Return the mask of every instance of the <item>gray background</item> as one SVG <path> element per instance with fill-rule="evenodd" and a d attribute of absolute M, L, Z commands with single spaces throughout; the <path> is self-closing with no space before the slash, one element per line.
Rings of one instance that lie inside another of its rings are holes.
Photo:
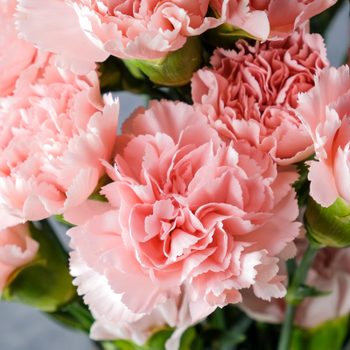
<path fill-rule="evenodd" d="M 28 307 L 22 305 L 0 302 L 0 350 L 94 350 L 93 344 L 87 339 L 86 335 L 63 328 L 50 320 L 39 312 Z M 349 17 L 349 3 L 346 2 L 332 24 L 330 29 L 326 36 L 328 55 L 333 65 L 339 66 L 345 56 L 349 41 L 350 36 Z M 144 104 L 144 97 L 131 95 L 127 93 L 118 93 L 121 104 L 121 120 L 124 120 L 132 111 L 136 106 Z"/>

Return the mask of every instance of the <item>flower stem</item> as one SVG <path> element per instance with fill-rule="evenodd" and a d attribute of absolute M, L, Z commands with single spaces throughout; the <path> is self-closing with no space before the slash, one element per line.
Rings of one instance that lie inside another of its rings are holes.
<path fill-rule="evenodd" d="M 290 350 L 291 332 L 293 326 L 293 322 L 296 309 L 295 310 L 295 305 L 287 304 L 287 306 L 284 323 L 283 324 L 281 334 L 279 339 L 278 350 Z"/>
<path fill-rule="evenodd" d="M 318 251 L 319 247 L 311 243 L 310 242 L 307 248 L 299 265 L 295 271 L 290 284 L 289 285 L 287 294 L 286 298 L 287 306 L 285 318 L 279 340 L 278 350 L 290 350 L 290 346 L 293 326 L 294 317 L 297 305 L 303 300 L 303 296 L 298 293 L 300 288 L 303 284 L 306 278 L 309 269 Z"/>

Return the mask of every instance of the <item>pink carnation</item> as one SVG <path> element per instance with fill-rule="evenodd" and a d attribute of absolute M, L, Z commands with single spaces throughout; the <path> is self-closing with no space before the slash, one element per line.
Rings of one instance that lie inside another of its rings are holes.
<path fill-rule="evenodd" d="M 315 85 L 309 92 L 300 96 L 298 112 L 300 118 L 310 134 L 314 142 L 316 153 L 316 161 L 309 162 L 310 167 L 309 172 L 309 179 L 311 182 L 310 193 L 316 202 L 325 207 L 327 207 L 334 203 L 338 197 L 342 198 L 348 203 L 350 203 L 350 95 L 350 83 L 349 66 L 344 66 L 337 69 L 332 67 L 324 70 L 316 80 Z"/>
<path fill-rule="evenodd" d="M 14 273 L 17 269 L 33 260 L 39 247 L 38 243 L 30 237 L 28 225 L 24 224 L 25 225 L 20 225 L 0 231 L 0 294 L 7 284 L 12 273 Z"/>
<path fill-rule="evenodd" d="M 301 92 L 307 91 L 314 86 L 314 75 L 328 64 L 323 40 L 320 35 L 295 32 L 294 34 L 282 41 L 249 46 L 246 41 L 239 41 L 236 45 L 236 50 L 217 49 L 211 59 L 213 69 L 205 68 L 198 71 L 194 76 L 192 82 L 192 98 L 208 116 L 210 124 L 227 140 L 245 139 L 255 146 L 270 153 L 279 164 L 290 164 L 304 159 L 313 152 L 312 141 L 308 133 L 298 118 L 295 110 L 298 106 L 297 96 Z"/>
<path fill-rule="evenodd" d="M 232 0 L 228 1 L 227 5 L 223 7 L 224 0 L 211 0 L 209 5 L 220 14 L 223 8 L 227 13 L 226 18 L 226 22 L 237 28 L 242 29 L 249 34 L 261 40 L 272 39 L 283 39 L 298 28 L 302 26 L 312 17 L 324 11 L 328 8 L 336 3 L 336 0 Z"/>
<path fill-rule="evenodd" d="M 314 287 L 318 290 L 326 292 L 325 295 L 313 298 L 306 298 L 297 308 L 295 319 L 295 324 L 303 328 L 313 328 L 327 321 L 341 317 L 350 313 L 350 248 L 344 249 L 327 248 L 321 250 L 316 257 L 315 261 L 307 276 L 306 284 Z M 275 300 L 268 303 L 255 297 L 252 293 L 247 293 L 243 298 L 242 308 L 253 318 L 260 321 L 272 323 L 282 323 L 284 319 L 286 305 L 283 299 Z"/>
<path fill-rule="evenodd" d="M 100 94 L 97 74 L 93 71 L 87 76 L 77 76 L 69 72 L 58 69 L 48 62 L 40 68 L 36 65 L 28 68 L 14 95 L 2 99 L 0 105 L 0 210 L 1 216 L 0 229 L 30 220 L 40 220 L 54 214 L 59 214 L 82 203 L 93 191 L 104 171 L 101 160 L 109 160 L 114 146 L 119 104 L 110 97 L 103 102 Z"/>
<path fill-rule="evenodd" d="M 99 324 L 105 324 L 116 333 L 118 328 L 149 317 L 172 305 L 172 314 L 179 315 L 171 320 L 162 321 L 180 329 L 196 322 L 210 314 L 217 306 L 222 307 L 229 303 L 238 303 L 241 299 L 240 290 L 252 288 L 258 297 L 268 300 L 272 297 L 281 297 L 285 295 L 283 277 L 278 274 L 278 256 L 283 250 L 286 255 L 294 238 L 298 235 L 300 223 L 294 222 L 299 212 L 291 184 L 298 176 L 293 172 L 277 172 L 277 167 L 269 156 L 243 141 L 226 145 L 208 124 L 206 117 L 192 106 L 180 103 L 162 101 L 152 102 L 148 111 L 140 107 L 124 126 L 124 134 L 119 137 L 114 169 L 108 170 L 114 181 L 102 189 L 110 204 L 110 210 L 94 217 L 84 224 L 70 230 L 71 245 L 74 250 L 71 261 L 72 272 L 80 294 L 85 294 L 85 300 L 95 315 Z M 172 339 L 167 348 L 176 349 L 176 341 Z"/>
<path fill-rule="evenodd" d="M 82 0 L 73 1 L 69 0 L 19 0 L 19 27 L 23 36 L 43 49 L 51 51 L 61 55 L 65 65 L 71 64 L 74 70 L 80 72 L 86 72 L 94 66 L 90 63 L 104 61 L 110 54 L 120 58 L 157 59 L 164 57 L 167 53 L 179 49 L 185 44 L 187 37 L 199 35 L 208 29 L 219 25 L 223 20 L 205 16 L 208 10 L 209 0 L 192 1 L 194 0 L 158 1 L 142 0 L 138 1 L 130 0 L 122 1 L 96 0 L 98 1 Z M 40 27 L 36 23 L 41 23 Z"/>
<path fill-rule="evenodd" d="M 16 82 L 23 70 L 24 70 L 33 63 L 34 63 L 37 58 L 37 51 L 33 46 L 33 45 L 17 38 L 17 32 L 15 28 L 14 17 L 17 0 L 0 0 L 0 29 L 1 27 L 0 36 L 0 97 L 3 97 L 12 93 L 15 88 Z"/>

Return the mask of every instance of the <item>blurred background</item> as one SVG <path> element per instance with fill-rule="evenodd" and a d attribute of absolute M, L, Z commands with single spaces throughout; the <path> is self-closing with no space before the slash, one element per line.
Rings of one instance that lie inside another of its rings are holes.
<path fill-rule="evenodd" d="M 39 312 L 28 307 L 22 305 L 0 302 L 0 350 L 61 350 L 65 349 L 70 350 L 93 350 L 94 346 L 87 338 L 84 334 L 66 329 L 55 323 Z M 328 55 L 332 65 L 337 66 L 341 65 L 344 61 L 347 51 L 350 46 L 350 22 L 349 17 L 350 5 L 350 1 L 345 1 L 342 6 L 334 17 L 325 35 Z M 123 92 L 119 92 L 115 95 L 119 96 L 121 107 L 120 124 L 138 106 L 146 103 L 146 97 Z M 64 233 L 58 224 L 57 227 L 61 234 L 64 241 Z"/>

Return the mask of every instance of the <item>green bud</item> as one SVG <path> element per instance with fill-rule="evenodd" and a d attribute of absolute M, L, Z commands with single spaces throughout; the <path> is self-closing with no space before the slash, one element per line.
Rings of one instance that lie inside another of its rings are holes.
<path fill-rule="evenodd" d="M 3 292 L 2 297 L 5 300 L 23 303 L 34 307 L 46 312 L 53 312 L 72 300 L 76 295 L 74 286 L 72 284 L 72 279 L 69 273 L 68 266 L 68 257 L 57 238 L 47 223 L 43 221 L 39 223 L 41 225 L 40 229 L 36 227 L 30 222 L 30 232 L 33 239 L 38 242 L 40 246 L 37 254 L 34 260 L 29 264 L 17 270 L 10 280 Z"/>
<path fill-rule="evenodd" d="M 306 209 L 305 218 L 309 238 L 317 244 L 324 246 L 334 247 L 338 248 L 345 247 L 350 245 L 350 206 L 345 201 L 340 198 L 337 199 L 334 204 L 327 208 L 323 207 L 310 198 Z"/>
<path fill-rule="evenodd" d="M 193 73 L 201 67 L 202 59 L 202 47 L 200 39 L 197 37 L 192 37 L 187 39 L 186 44 L 181 49 L 169 53 L 165 58 L 154 60 L 140 60 L 136 59 L 124 60 L 125 65 L 127 66 L 129 70 L 136 78 L 140 79 L 144 76 L 146 76 L 154 83 L 166 86 L 182 86 L 187 84 L 191 80 Z"/>

